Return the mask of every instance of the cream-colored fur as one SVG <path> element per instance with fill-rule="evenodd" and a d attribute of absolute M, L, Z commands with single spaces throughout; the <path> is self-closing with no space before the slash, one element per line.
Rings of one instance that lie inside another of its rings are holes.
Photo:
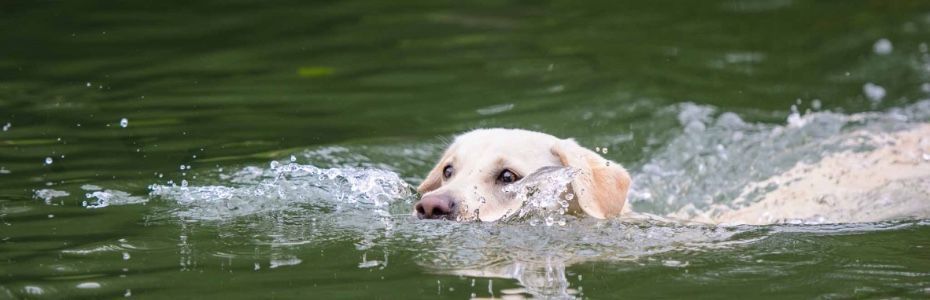
<path fill-rule="evenodd" d="M 617 216 L 622 212 L 631 182 L 628 174 L 621 165 L 605 159 L 596 153 L 580 146 L 571 139 L 561 139 L 542 133 L 516 129 L 479 129 L 458 136 L 446 151 L 418 188 L 418 192 L 425 196 L 433 193 L 451 196 L 458 204 L 458 219 L 478 219 L 482 221 L 494 221 L 517 211 L 524 205 L 502 190 L 503 186 L 497 179 L 502 170 L 509 169 L 522 178 L 544 167 L 565 166 L 574 168 L 579 172 L 570 185 L 574 194 L 572 208 L 597 218 L 608 218 Z M 454 175 L 446 180 L 443 175 L 444 167 L 453 165 Z"/>

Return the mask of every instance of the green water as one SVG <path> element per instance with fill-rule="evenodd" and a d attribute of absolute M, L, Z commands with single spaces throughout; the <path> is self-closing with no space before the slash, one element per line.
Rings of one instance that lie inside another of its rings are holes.
<path fill-rule="evenodd" d="M 780 0 L 722 1 L 451 2 L 435 1 L 203 2 L 15 1 L 0 2 L 0 161 L 0 298 L 312 298 L 454 299 L 511 295 L 562 298 L 930 298 L 930 223 L 926 220 L 891 220 L 879 223 L 836 225 L 781 225 L 727 228 L 705 226 L 569 219 L 567 226 L 532 226 L 523 221 L 500 224 L 458 224 L 412 221 L 406 214 L 416 197 L 403 188 L 378 194 L 387 204 L 357 203 L 364 196 L 344 181 L 355 175 L 400 185 L 419 183 L 452 135 L 480 127 L 517 127 L 542 131 L 611 150 L 605 156 L 627 166 L 635 176 L 650 162 L 690 171 L 694 160 L 676 161 L 694 145 L 714 145 L 720 136 L 778 130 L 792 111 L 830 111 L 846 116 L 869 111 L 892 120 L 896 110 L 917 110 L 920 116 L 906 122 L 930 122 L 921 100 L 930 97 L 930 1 L 822 1 Z M 708 128 L 721 113 L 733 113 L 759 128 L 696 136 L 696 144 L 689 143 L 681 116 L 697 107 L 709 110 Z M 329 181 L 277 170 L 270 161 L 332 169 L 342 174 Z M 677 195 L 680 201 L 638 199 L 633 209 L 660 214 L 677 210 L 690 195 Z M 716 167 L 751 179 L 765 175 L 744 160 Z M 730 189 L 737 183 L 708 181 L 695 174 L 672 184 Z M 209 199 L 223 195 L 208 187 L 230 187 L 234 200 L 212 205 Z M 801 145 L 815 145 L 822 135 L 793 132 Z M 882 87 L 881 100 L 868 97 L 869 83 Z M 790 161 L 780 160 L 770 174 L 817 153 Z M 42 190 L 69 193 L 43 200 Z M 109 206 L 93 209 L 101 197 L 111 197 Z M 868 122 L 878 128 L 888 124 L 884 119 Z"/>

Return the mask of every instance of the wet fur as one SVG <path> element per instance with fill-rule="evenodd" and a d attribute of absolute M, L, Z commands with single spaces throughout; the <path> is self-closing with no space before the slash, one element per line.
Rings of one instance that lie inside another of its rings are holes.
<path fill-rule="evenodd" d="M 460 215 L 466 218 L 477 218 L 483 221 L 494 221 L 518 209 L 523 203 L 509 203 L 506 195 L 499 191 L 501 187 L 495 185 L 491 177 L 500 169 L 509 168 L 524 177 L 544 167 L 559 166 L 570 167 L 578 171 L 569 188 L 572 194 L 571 211 L 601 219 L 619 216 L 623 211 L 631 182 L 630 176 L 621 165 L 603 158 L 598 154 L 577 144 L 574 140 L 557 138 L 548 134 L 516 129 L 477 129 L 458 136 L 448 148 L 417 189 L 420 194 L 425 196 L 431 193 L 443 193 L 451 196 L 463 203 Z M 450 164 L 465 175 L 454 176 L 447 181 L 443 177 L 443 169 Z"/>

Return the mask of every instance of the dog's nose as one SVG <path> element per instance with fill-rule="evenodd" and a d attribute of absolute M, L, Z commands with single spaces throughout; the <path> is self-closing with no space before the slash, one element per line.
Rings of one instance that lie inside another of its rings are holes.
<path fill-rule="evenodd" d="M 457 205 L 453 198 L 446 195 L 429 195 L 424 197 L 414 205 L 418 219 L 452 219 L 456 212 Z"/>

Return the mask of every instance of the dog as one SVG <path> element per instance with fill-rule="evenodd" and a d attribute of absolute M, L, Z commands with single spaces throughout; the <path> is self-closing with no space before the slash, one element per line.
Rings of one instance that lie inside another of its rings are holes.
<path fill-rule="evenodd" d="M 887 132 L 853 132 L 843 135 L 848 138 L 865 138 L 876 141 L 876 148 L 866 151 L 848 151 L 829 154 L 814 163 L 800 163 L 787 172 L 745 187 L 743 193 L 732 202 L 735 207 L 720 204 L 708 210 L 697 210 L 690 206 L 667 216 L 672 219 L 708 224 L 759 225 L 796 222 L 835 223 L 868 222 L 897 219 L 930 217 L 930 143 L 930 124 L 921 123 L 902 130 Z M 525 204 L 503 188 L 519 181 L 528 175 L 549 167 L 568 167 L 578 171 L 566 191 L 572 195 L 568 213 L 603 219 L 621 216 L 642 217 L 630 209 L 626 202 L 631 186 L 631 177 L 621 165 L 609 160 L 569 139 L 562 139 L 543 133 L 517 129 L 479 129 L 458 135 L 416 190 L 423 196 L 414 206 L 414 215 L 421 219 L 434 219 L 496 221 L 517 211 Z M 767 191 L 758 199 L 748 197 L 760 190 Z"/>
<path fill-rule="evenodd" d="M 497 128 L 474 130 L 457 136 L 417 189 L 422 196 L 414 206 L 414 215 L 421 219 L 465 220 L 474 219 L 487 222 L 499 220 L 520 209 L 523 203 L 515 199 L 514 194 L 503 191 L 505 186 L 516 183 L 530 174 L 547 167 L 569 167 L 577 172 L 567 192 L 572 193 L 568 213 L 585 214 L 598 219 L 614 218 L 624 212 L 631 181 L 629 173 L 619 164 L 603 158 L 597 153 L 581 146 L 572 139 L 561 139 L 548 134 L 518 129 L 505 129 Z"/>

